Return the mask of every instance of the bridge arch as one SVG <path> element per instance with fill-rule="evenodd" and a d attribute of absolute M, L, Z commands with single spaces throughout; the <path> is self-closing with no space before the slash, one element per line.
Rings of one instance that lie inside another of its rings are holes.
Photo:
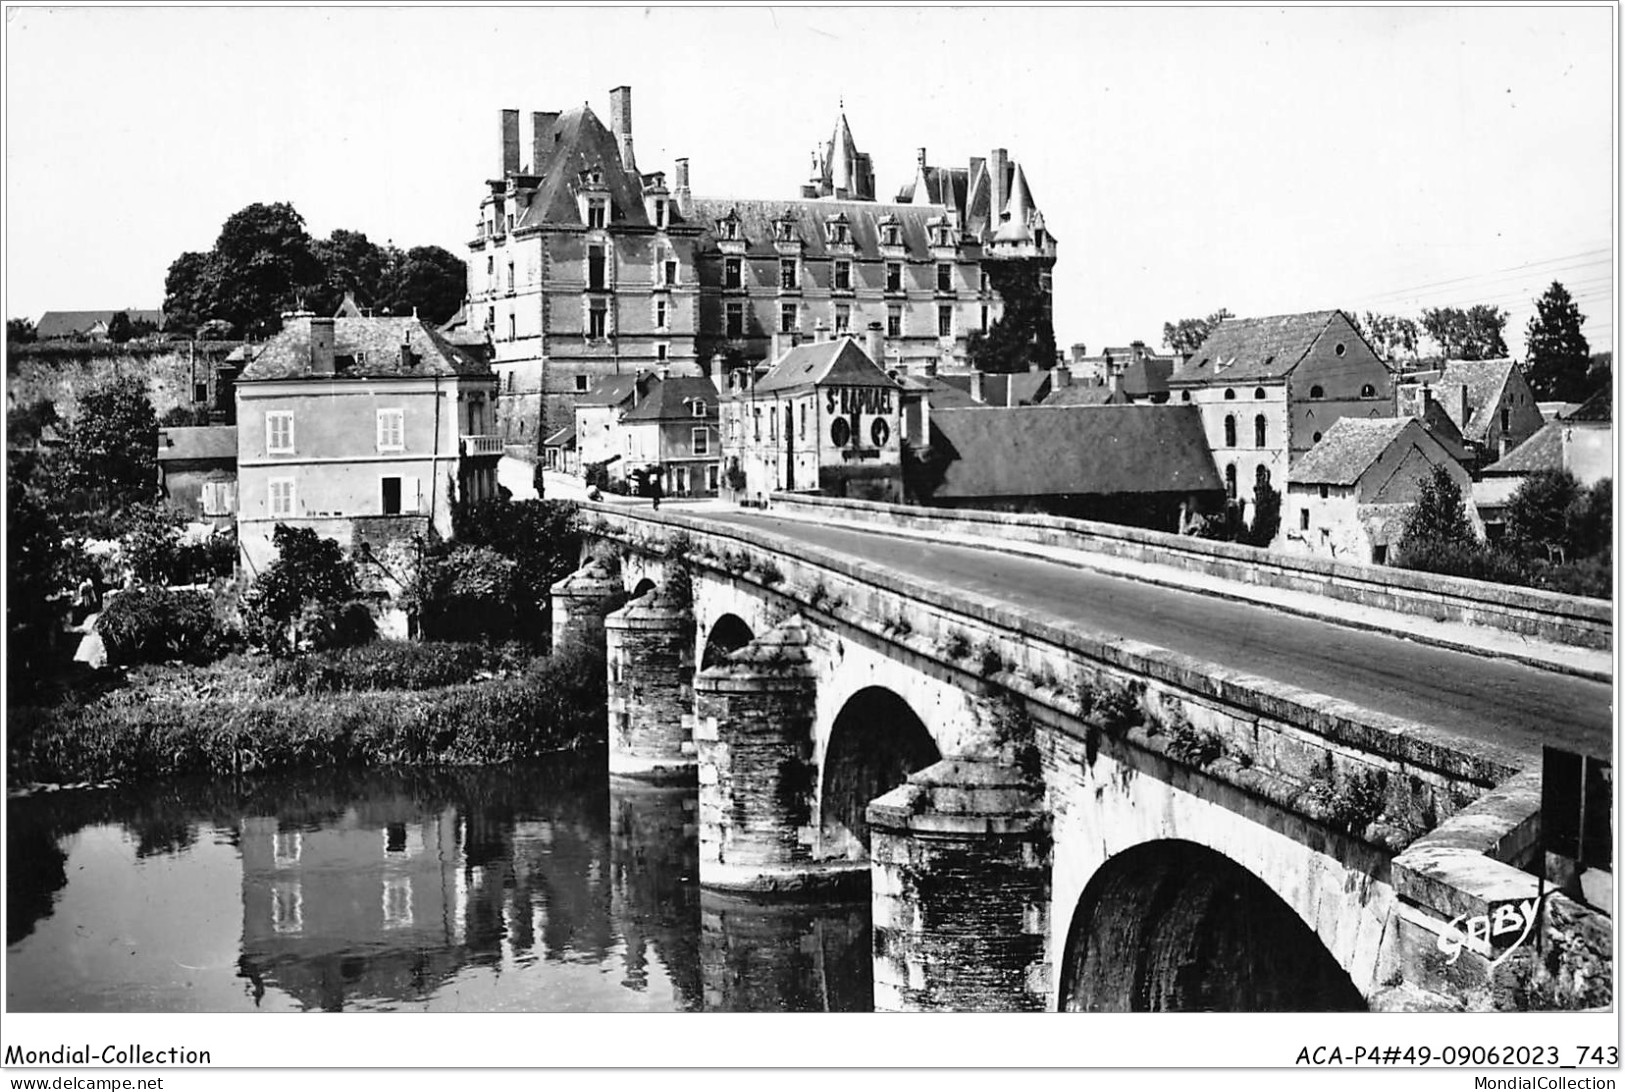
<path fill-rule="evenodd" d="M 1253 873 L 1217 851 L 1192 842 L 1168 839 L 1138 844 L 1108 859 L 1091 879 L 1076 904 L 1063 953 L 1058 1004 L 1063 1011 L 1349 1011 L 1367 1008 L 1359 990 L 1320 938 L 1288 904 Z"/>
<path fill-rule="evenodd" d="M 819 802 L 820 842 L 825 857 L 866 858 L 869 847 L 869 832 L 865 813 L 869 802 L 903 783 L 908 775 L 941 759 L 941 753 L 928 728 L 905 699 L 887 687 L 867 685 L 848 697 L 833 721 L 823 756 Z"/>
<path fill-rule="evenodd" d="M 649 577 L 645 576 L 636 583 L 631 592 L 631 598 L 636 599 L 655 589 L 656 585 L 655 581 Z"/>
<path fill-rule="evenodd" d="M 701 647 L 700 670 L 716 666 L 729 654 L 743 647 L 755 638 L 756 634 L 747 622 L 734 613 L 723 613 L 712 624 Z"/>

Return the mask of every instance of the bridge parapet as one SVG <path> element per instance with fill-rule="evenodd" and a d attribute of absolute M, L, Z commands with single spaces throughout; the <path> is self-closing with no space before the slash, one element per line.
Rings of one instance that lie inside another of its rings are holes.
<path fill-rule="evenodd" d="M 773 508 L 871 527 L 968 535 L 995 545 L 1017 543 L 1075 549 L 1272 588 L 1308 593 L 1352 604 L 1443 621 L 1452 621 L 1588 649 L 1612 649 L 1612 610 L 1609 602 L 1495 583 L 1276 552 L 1260 548 L 1098 522 L 1036 514 L 933 508 L 776 492 L 770 501 Z"/>

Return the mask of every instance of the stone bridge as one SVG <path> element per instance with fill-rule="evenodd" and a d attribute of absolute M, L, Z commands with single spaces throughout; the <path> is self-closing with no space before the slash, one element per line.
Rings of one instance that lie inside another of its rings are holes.
<path fill-rule="evenodd" d="M 1611 923 L 1525 871 L 1534 857 L 1538 783 L 1511 751 L 1469 746 L 1432 728 L 1134 641 L 1091 633 L 973 591 L 885 569 L 839 553 L 698 515 L 585 505 L 583 568 L 553 588 L 554 640 L 606 642 L 611 775 L 699 781 L 701 885 L 768 896 L 870 891 L 877 1010 L 1294 1010 L 1594 1007 L 1611 1003 Z M 1504 924 L 1533 902 L 1542 907 L 1540 952 L 1507 929 L 1474 927 L 1475 918 Z"/>

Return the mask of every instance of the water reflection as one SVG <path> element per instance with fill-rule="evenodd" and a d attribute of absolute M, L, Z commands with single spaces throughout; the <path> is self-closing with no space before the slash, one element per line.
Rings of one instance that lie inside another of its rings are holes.
<path fill-rule="evenodd" d="M 534 766 L 450 772 L 335 771 L 233 782 L 172 782 L 133 790 L 71 791 L 7 801 L 8 1008 L 37 1011 L 151 1011 L 437 1009 L 545 1011 L 854 1009 L 869 1007 L 868 907 L 777 907 L 700 897 L 694 791 L 607 780 L 601 755 Z"/>

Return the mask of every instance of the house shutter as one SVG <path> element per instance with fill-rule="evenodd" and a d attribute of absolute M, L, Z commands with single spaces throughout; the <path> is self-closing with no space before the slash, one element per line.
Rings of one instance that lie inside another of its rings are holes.
<path fill-rule="evenodd" d="M 402 477 L 402 513 L 421 513 L 421 502 L 419 482 L 418 477 Z"/>

